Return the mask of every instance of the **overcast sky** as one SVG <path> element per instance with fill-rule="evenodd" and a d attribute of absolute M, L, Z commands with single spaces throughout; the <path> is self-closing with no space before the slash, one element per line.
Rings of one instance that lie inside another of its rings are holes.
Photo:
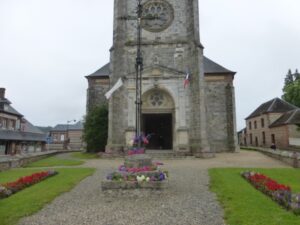
<path fill-rule="evenodd" d="M 0 0 L 0 87 L 6 87 L 6 97 L 12 102 L 14 107 L 35 125 L 52 126 L 73 119 L 81 119 L 85 113 L 87 81 L 84 77 L 94 72 L 109 61 L 109 49 L 112 44 L 112 32 L 113 0 Z M 283 80 L 289 68 L 293 70 L 300 67 L 300 0 L 199 0 L 200 14 L 200 34 L 202 43 L 205 47 L 205 55 L 220 64 L 229 69 L 237 72 L 235 79 L 236 95 L 237 121 L 238 129 L 244 128 L 244 118 L 263 102 L 282 95 Z"/>

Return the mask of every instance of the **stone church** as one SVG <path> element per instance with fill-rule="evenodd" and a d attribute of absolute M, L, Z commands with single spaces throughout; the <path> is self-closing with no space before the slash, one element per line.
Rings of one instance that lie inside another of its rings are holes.
<path fill-rule="evenodd" d="M 142 51 L 144 62 L 142 85 L 142 131 L 146 134 L 151 134 L 150 142 L 146 149 L 157 150 L 173 150 L 176 155 L 193 155 L 197 157 L 213 157 L 215 152 L 236 152 L 237 145 L 235 115 L 235 97 L 233 83 L 235 73 L 221 66 L 203 55 L 204 48 L 200 42 L 198 0 L 143 0 L 142 5 L 145 18 L 150 16 L 157 18 L 150 20 L 142 20 Z M 135 83 L 135 64 L 137 49 L 137 22 L 133 20 L 123 20 L 119 18 L 130 15 L 136 15 L 137 0 L 114 0 L 114 16 L 113 45 L 110 51 L 110 62 L 94 73 L 86 77 L 88 81 L 87 102 L 87 109 L 99 104 L 107 102 L 104 95 L 121 77 L 124 83 L 122 87 L 114 93 L 108 102 L 109 108 L 109 120 L 108 143 L 105 151 L 112 154 L 124 151 L 135 134 L 135 96 L 136 92 Z M 184 80 L 188 69 L 190 76 L 189 86 L 184 87 Z"/>

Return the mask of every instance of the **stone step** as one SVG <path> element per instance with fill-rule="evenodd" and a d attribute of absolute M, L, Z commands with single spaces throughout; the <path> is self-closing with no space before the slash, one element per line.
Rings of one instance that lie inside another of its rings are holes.
<path fill-rule="evenodd" d="M 187 156 L 175 154 L 176 153 L 172 150 L 146 150 L 146 154 L 150 156 L 154 159 L 175 159 L 186 158 Z"/>

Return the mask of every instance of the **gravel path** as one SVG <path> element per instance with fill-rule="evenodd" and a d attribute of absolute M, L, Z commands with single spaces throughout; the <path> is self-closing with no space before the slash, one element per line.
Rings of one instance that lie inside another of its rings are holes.
<path fill-rule="evenodd" d="M 112 192 L 108 191 L 104 193 L 101 190 L 101 181 L 107 172 L 111 171 L 118 167 L 122 162 L 122 160 L 90 160 L 83 166 L 98 168 L 94 175 L 85 179 L 71 191 L 62 195 L 46 206 L 38 213 L 30 217 L 25 218 L 20 221 L 19 225 L 224 225 L 223 216 L 223 211 L 216 199 L 216 195 L 209 191 L 209 179 L 207 169 L 213 167 L 287 167 L 286 165 L 256 152 L 243 152 L 239 154 L 218 154 L 217 158 L 204 160 L 194 159 L 170 160 L 163 160 L 165 163 L 165 169 L 169 170 L 170 174 L 169 189 L 162 191 L 144 191 L 140 190 Z"/>

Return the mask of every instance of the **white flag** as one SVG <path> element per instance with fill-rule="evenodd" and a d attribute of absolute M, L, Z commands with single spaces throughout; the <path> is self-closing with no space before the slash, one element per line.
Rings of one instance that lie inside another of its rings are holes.
<path fill-rule="evenodd" d="M 123 82 L 121 78 L 119 78 L 119 79 L 115 85 L 105 94 L 105 96 L 108 100 L 112 95 L 113 93 L 123 85 Z"/>

